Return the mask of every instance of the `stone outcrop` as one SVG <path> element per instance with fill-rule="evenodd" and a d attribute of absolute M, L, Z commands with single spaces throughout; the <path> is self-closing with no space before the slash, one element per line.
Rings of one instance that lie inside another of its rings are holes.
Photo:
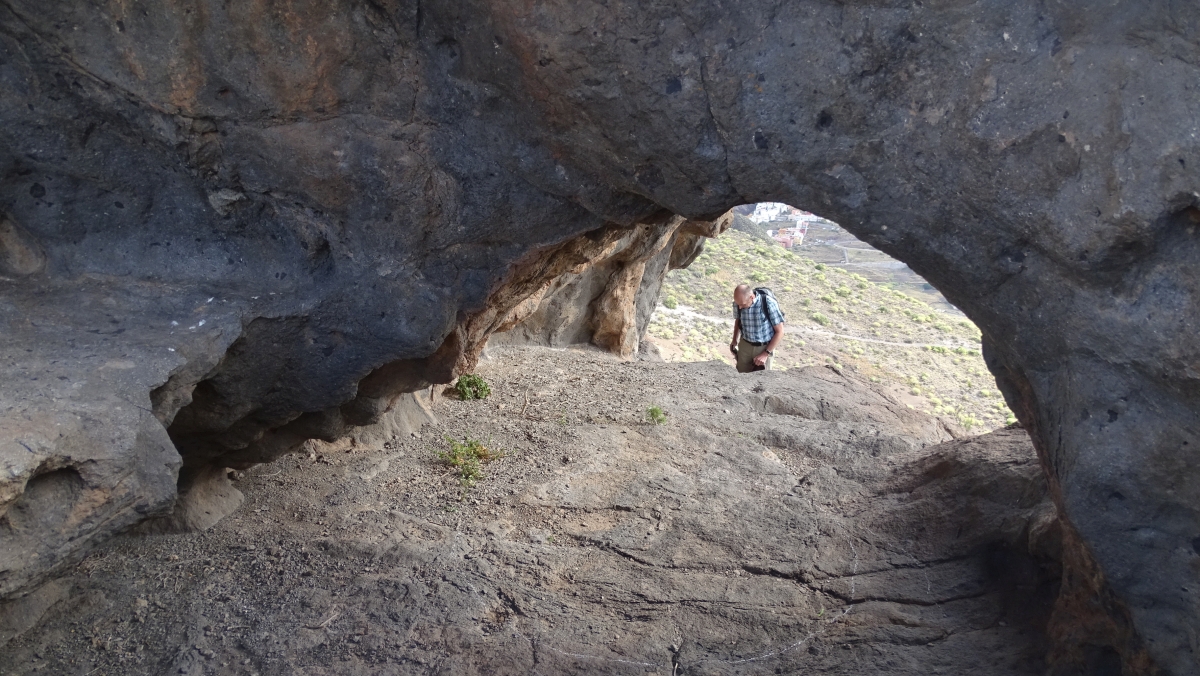
<path fill-rule="evenodd" d="M 589 6 L 495 1 L 156 5 L 8 2 L 0 16 L 0 333 L 4 334 L 0 404 L 0 595 L 19 594 L 111 533 L 171 508 L 177 484 L 209 467 L 242 466 L 275 458 L 310 438 L 333 438 L 377 417 L 398 396 L 468 369 L 490 332 L 548 281 L 598 256 L 631 229 L 676 215 L 708 221 L 739 203 L 781 200 L 830 218 L 925 276 L 982 328 L 989 362 L 1012 408 L 1030 431 L 1070 534 L 1075 568 L 1110 623 L 1110 640 L 1130 671 L 1197 672 L 1200 469 L 1190 460 L 1200 440 L 1195 413 L 1200 407 L 1200 282 L 1193 269 L 1200 247 L 1197 17 L 1184 5 L 1116 3 L 1083 11 L 1061 3 L 990 2 L 972 6 L 746 2 Z"/>
<path fill-rule="evenodd" d="M 670 270 L 686 267 L 702 252 L 705 239 L 716 237 L 730 226 L 732 217 L 728 214 L 713 221 L 690 221 L 677 217 L 654 224 L 641 224 L 623 238 L 611 251 L 547 282 L 512 311 L 491 339 L 495 344 L 558 346 L 592 343 L 624 358 L 636 354 L 658 300 L 663 281 Z"/>

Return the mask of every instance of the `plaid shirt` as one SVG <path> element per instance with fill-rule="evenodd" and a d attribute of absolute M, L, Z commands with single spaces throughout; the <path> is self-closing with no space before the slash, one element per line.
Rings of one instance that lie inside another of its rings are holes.
<path fill-rule="evenodd" d="M 766 323 L 762 306 L 765 298 L 762 294 L 755 293 L 754 304 L 743 310 L 734 303 L 735 318 L 740 322 L 742 337 L 749 342 L 767 343 L 774 335 L 774 325 L 783 323 L 784 319 L 776 302 L 768 296 L 766 297 L 767 311 L 771 320 L 770 324 Z"/>

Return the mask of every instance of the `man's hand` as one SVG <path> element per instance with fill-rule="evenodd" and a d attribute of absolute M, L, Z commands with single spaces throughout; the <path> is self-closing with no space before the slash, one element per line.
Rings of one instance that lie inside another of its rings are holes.
<path fill-rule="evenodd" d="M 730 343 L 729 348 L 732 354 L 736 356 L 738 352 L 737 345 L 738 345 L 737 341 L 735 341 Z"/>
<path fill-rule="evenodd" d="M 758 355 L 754 358 L 753 363 L 757 366 L 764 366 L 771 355 L 764 351 Z"/>

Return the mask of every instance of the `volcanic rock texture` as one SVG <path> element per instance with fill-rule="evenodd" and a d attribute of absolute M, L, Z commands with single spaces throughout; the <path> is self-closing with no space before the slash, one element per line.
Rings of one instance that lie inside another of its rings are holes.
<path fill-rule="evenodd" d="M 1188 3 L 1109 3 L 1086 8 L 1059 0 L 920 3 L 716 2 L 610 4 L 477 2 L 99 3 L 5 0 L 0 6 L 0 329 L 2 335 L 0 594 L 19 594 L 114 531 L 170 508 L 176 489 L 212 467 L 243 466 L 276 458 L 309 438 L 331 439 L 376 418 L 403 395 L 470 368 L 488 335 L 555 278 L 603 256 L 631 229 L 682 217 L 709 221 L 736 204 L 775 199 L 815 211 L 914 267 L 981 326 L 990 365 L 1012 408 L 1030 431 L 1067 527 L 1061 632 L 1062 658 L 1079 658 L 1089 642 L 1113 646 L 1131 672 L 1200 672 L 1200 467 L 1190 461 L 1200 440 L 1200 341 L 1197 337 L 1200 167 L 1200 17 Z M 624 352 L 626 331 L 600 338 Z M 618 322 L 629 326 L 628 292 Z"/>
<path fill-rule="evenodd" d="M 36 629 L 15 627 L 11 641 L 0 624 L 0 658 L 6 673 L 237 674 L 451 675 L 552 674 L 763 676 L 774 674 L 1039 676 L 1045 673 L 1046 631 L 1058 581 L 1059 527 L 1044 477 L 1027 436 L 1019 428 L 958 440 L 937 419 L 909 409 L 855 376 L 821 366 L 742 377 L 722 363 L 623 362 L 595 351 L 501 348 L 478 367 L 495 389 L 486 401 L 441 400 L 432 407 L 441 422 L 381 443 L 311 443 L 303 453 L 246 472 L 234 481 L 247 495 L 245 508 L 207 531 L 153 538 L 121 536 L 58 581 L 60 600 Z M 484 466 L 485 477 L 465 493 L 432 452 L 447 447 L 444 437 L 477 439 L 506 455 Z M 644 414 L 651 402 L 666 410 L 666 422 L 653 425 Z"/>

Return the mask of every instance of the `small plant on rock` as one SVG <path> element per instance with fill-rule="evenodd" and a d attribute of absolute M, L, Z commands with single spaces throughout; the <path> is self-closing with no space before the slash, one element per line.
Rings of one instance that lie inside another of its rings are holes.
<path fill-rule="evenodd" d="M 480 376 L 473 374 L 466 374 L 458 377 L 455 388 L 461 400 L 483 399 L 491 394 L 491 389 L 487 382 Z"/>
<path fill-rule="evenodd" d="M 649 407 L 647 410 L 647 417 L 652 423 L 657 425 L 665 422 L 667 417 L 666 414 L 661 407 L 655 405 Z"/>

